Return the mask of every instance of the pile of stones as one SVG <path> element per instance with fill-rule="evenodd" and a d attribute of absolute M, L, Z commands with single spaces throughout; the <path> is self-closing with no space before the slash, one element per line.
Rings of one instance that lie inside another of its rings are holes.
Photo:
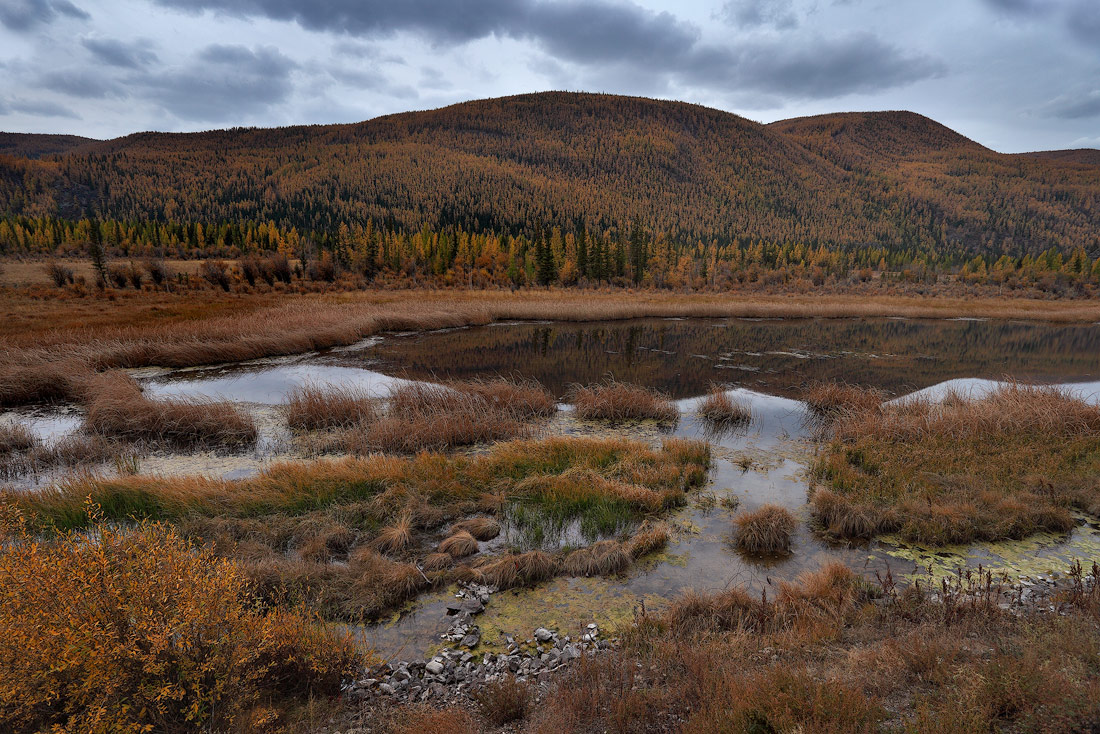
<path fill-rule="evenodd" d="M 579 640 L 542 627 L 535 629 L 530 639 L 518 640 L 509 635 L 504 637 L 505 651 L 498 653 L 477 653 L 471 650 L 481 642 L 481 632 L 472 619 L 484 610 L 484 606 L 495 589 L 470 583 L 455 596 L 459 599 L 447 611 L 455 620 L 442 639 L 452 645 L 425 661 L 387 662 L 369 669 L 365 677 L 349 685 L 345 693 L 355 701 L 375 696 L 389 697 L 398 702 L 453 701 L 465 697 L 487 683 L 513 676 L 518 681 L 545 683 L 549 676 L 580 657 L 612 649 L 615 641 L 602 639 L 598 624 L 590 623 Z"/>

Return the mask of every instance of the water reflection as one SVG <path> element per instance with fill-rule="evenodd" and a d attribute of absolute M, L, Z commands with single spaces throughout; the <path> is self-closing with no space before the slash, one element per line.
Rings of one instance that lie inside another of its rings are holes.
<path fill-rule="evenodd" d="M 1094 325 L 1061 325 L 983 321 L 878 319 L 805 319 L 783 320 L 711 319 L 648 319 L 613 323 L 517 323 L 390 338 L 362 350 L 345 352 L 342 357 L 362 359 L 373 370 L 419 378 L 443 377 L 466 378 L 496 374 L 516 374 L 537 379 L 558 395 L 565 395 L 570 384 L 595 382 L 608 376 L 661 389 L 676 398 L 698 396 L 713 382 L 727 383 L 773 394 L 795 396 L 803 383 L 814 380 L 834 380 L 879 387 L 897 395 L 957 377 L 996 379 L 1009 375 L 1018 380 L 1071 382 L 1100 379 L 1100 328 Z"/>

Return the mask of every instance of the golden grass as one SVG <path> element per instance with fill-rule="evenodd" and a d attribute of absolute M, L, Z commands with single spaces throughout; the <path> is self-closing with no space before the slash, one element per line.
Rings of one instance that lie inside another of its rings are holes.
<path fill-rule="evenodd" d="M 0 455 L 19 452 L 26 452 L 36 447 L 39 443 L 37 438 L 30 429 L 20 423 L 0 424 Z"/>
<path fill-rule="evenodd" d="M 662 422 L 674 422 L 678 420 L 679 413 L 675 405 L 664 395 L 640 386 L 609 380 L 605 382 L 586 386 L 577 385 L 571 390 L 569 398 L 574 407 L 576 416 L 583 420 L 603 420 L 615 422 L 630 420 L 656 420 Z"/>
<path fill-rule="evenodd" d="M 865 414 L 875 412 L 887 397 L 885 393 L 877 389 L 860 387 L 837 382 L 819 382 L 809 386 L 803 393 L 803 400 L 811 411 L 819 418 L 830 420 L 849 414 Z"/>
<path fill-rule="evenodd" d="M 540 383 L 534 380 L 496 378 L 487 379 L 447 382 L 447 386 L 459 392 L 481 398 L 493 409 L 525 419 L 550 417 L 557 412 L 557 401 Z"/>
<path fill-rule="evenodd" d="M 632 555 L 623 544 L 613 540 L 604 540 L 596 543 L 586 548 L 575 550 L 564 558 L 563 567 L 566 573 L 573 576 L 602 576 L 623 573 L 632 563 Z"/>
<path fill-rule="evenodd" d="M 503 590 L 520 586 L 529 586 L 551 579 L 559 573 L 560 565 L 557 559 L 549 553 L 535 550 L 524 553 L 508 555 L 491 559 L 486 559 L 481 563 L 473 567 L 465 567 L 465 576 L 496 587 Z"/>
<path fill-rule="evenodd" d="M 254 442 L 258 434 L 252 418 L 229 402 L 222 402 L 180 399 L 150 400 L 143 395 L 141 388 L 133 379 L 121 372 L 112 372 L 95 377 L 92 382 L 85 420 L 85 431 L 110 438 L 158 443 L 187 448 L 238 447 Z"/>
<path fill-rule="evenodd" d="M 438 548 L 439 553 L 445 553 L 456 559 L 467 557 L 478 552 L 478 542 L 469 532 L 463 531 L 458 531 L 441 542 Z"/>
<path fill-rule="evenodd" d="M 743 402 L 732 398 L 726 390 L 717 386 L 712 386 L 705 398 L 700 402 L 697 408 L 697 415 L 705 422 L 716 427 L 724 427 L 747 423 L 752 420 L 751 408 Z"/>
<path fill-rule="evenodd" d="M 797 520 L 788 509 L 773 504 L 766 504 L 753 511 L 743 513 L 733 518 L 736 526 L 735 545 L 740 551 L 751 554 L 779 554 L 789 551 L 792 534 L 797 526 Z"/>
<path fill-rule="evenodd" d="M 309 431 L 336 428 L 348 428 L 368 423 L 374 420 L 377 414 L 373 401 L 365 391 L 354 387 L 331 385 L 308 384 L 297 388 L 289 394 L 285 408 L 287 423 L 292 428 Z"/>
<path fill-rule="evenodd" d="M 633 558 L 637 559 L 663 549 L 668 543 L 670 539 L 670 532 L 668 526 L 662 522 L 643 527 L 631 537 L 627 544 L 629 553 Z"/>
<path fill-rule="evenodd" d="M 1095 514 L 1100 511 L 1100 494 L 1094 480 L 1100 472 L 1100 409 L 1057 389 L 1009 385 L 984 397 L 938 403 L 912 399 L 886 405 L 874 413 L 846 415 L 831 428 L 832 439 L 814 464 L 813 472 L 826 486 L 815 490 L 812 499 L 814 516 L 828 533 L 847 538 L 866 538 L 895 531 L 908 541 L 935 545 L 1023 537 L 1041 531 L 1062 532 L 1073 528 L 1072 507 Z"/>
<path fill-rule="evenodd" d="M 453 524 L 451 529 L 452 533 L 464 531 L 467 532 L 479 541 L 487 541 L 496 538 L 499 534 L 501 530 L 500 523 L 495 519 L 491 517 L 474 517 Z"/>
<path fill-rule="evenodd" d="M 454 563 L 454 559 L 450 554 L 438 552 L 429 554 L 422 560 L 421 565 L 425 572 L 429 573 L 441 571 L 451 567 Z"/>
<path fill-rule="evenodd" d="M 383 553 L 390 554 L 395 554 L 403 552 L 409 547 L 412 537 L 412 521 L 410 515 L 403 515 L 391 525 L 383 528 L 373 542 L 374 547 Z"/>

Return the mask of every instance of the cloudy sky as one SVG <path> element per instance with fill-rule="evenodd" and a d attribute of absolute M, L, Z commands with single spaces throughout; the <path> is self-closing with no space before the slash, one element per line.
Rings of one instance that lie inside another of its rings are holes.
<path fill-rule="evenodd" d="M 103 138 L 144 130 L 184 131 L 244 125 L 351 122 L 399 111 L 433 108 L 463 100 L 555 89 L 598 91 L 685 100 L 727 110 L 761 121 L 841 110 L 909 109 L 928 115 L 997 150 L 1008 152 L 1050 148 L 1100 147 L 1100 0 L 0 0 L 0 131 L 73 133 Z"/>

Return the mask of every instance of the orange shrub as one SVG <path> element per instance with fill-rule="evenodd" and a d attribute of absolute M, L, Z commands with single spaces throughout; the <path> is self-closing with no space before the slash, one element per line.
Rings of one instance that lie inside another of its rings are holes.
<path fill-rule="evenodd" d="M 236 565 L 216 558 L 209 549 L 194 549 L 172 530 L 156 524 L 144 524 L 125 532 L 98 525 L 89 535 L 68 535 L 42 543 L 19 531 L 0 552 L 0 730 L 24 732 L 47 730 L 119 732 L 225 730 L 246 720 L 252 708 L 313 694 L 336 694 L 341 680 L 355 670 L 362 659 L 348 639 L 316 625 L 311 618 L 295 610 L 259 614 Z"/>

